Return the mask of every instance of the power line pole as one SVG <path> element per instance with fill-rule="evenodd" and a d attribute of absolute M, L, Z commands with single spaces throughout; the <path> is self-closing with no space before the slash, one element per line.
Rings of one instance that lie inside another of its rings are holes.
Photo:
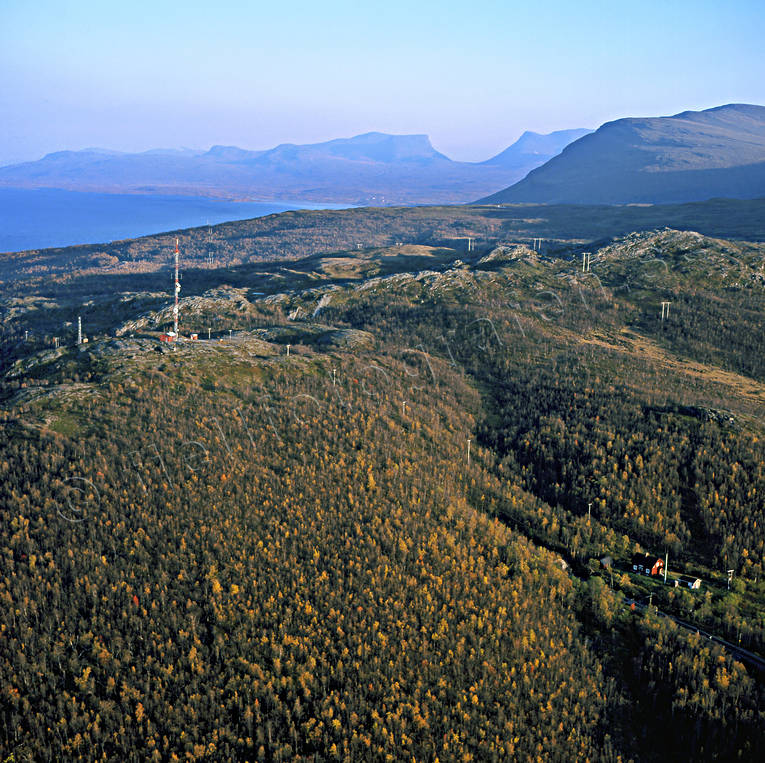
<path fill-rule="evenodd" d="M 661 301 L 661 320 L 663 321 L 669 318 L 669 307 L 671 303 L 668 301 Z"/>
<path fill-rule="evenodd" d="M 173 318 L 173 322 L 174 342 L 177 342 L 179 337 L 179 323 L 178 319 L 179 313 L 179 295 L 181 287 L 179 277 L 179 239 L 176 238 L 174 257 L 174 295 Z"/>
<path fill-rule="evenodd" d="M 467 462 L 468 466 L 470 465 L 471 449 L 471 438 L 468 438 L 467 443 Z"/>

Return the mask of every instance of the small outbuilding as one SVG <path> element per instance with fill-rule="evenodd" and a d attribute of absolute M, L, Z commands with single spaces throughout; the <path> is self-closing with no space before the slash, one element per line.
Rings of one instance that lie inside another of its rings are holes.
<path fill-rule="evenodd" d="M 675 587 L 686 587 L 690 589 L 697 590 L 701 588 L 701 579 L 693 576 L 680 575 L 674 579 L 674 583 Z"/>
<path fill-rule="evenodd" d="M 600 566 L 605 569 L 610 569 L 613 564 L 613 559 L 609 554 L 599 559 Z"/>

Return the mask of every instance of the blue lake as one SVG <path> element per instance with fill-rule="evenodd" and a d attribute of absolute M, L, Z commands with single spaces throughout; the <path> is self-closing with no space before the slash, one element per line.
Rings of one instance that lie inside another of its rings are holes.
<path fill-rule="evenodd" d="M 234 202 L 182 196 L 87 193 L 51 189 L 33 190 L 0 188 L 0 252 L 6 252 L 91 243 L 102 243 L 179 229 L 267 215 L 294 209 L 340 209 L 349 206 L 340 204 L 316 204 L 301 202 Z"/>

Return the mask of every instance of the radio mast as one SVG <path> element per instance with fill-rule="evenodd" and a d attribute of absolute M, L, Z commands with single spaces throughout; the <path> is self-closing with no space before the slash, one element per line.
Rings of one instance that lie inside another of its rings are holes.
<path fill-rule="evenodd" d="M 181 289 L 179 278 L 179 239 L 176 237 L 175 256 L 175 279 L 173 317 L 173 329 L 175 336 L 175 340 L 177 341 L 179 337 L 178 331 L 179 331 L 178 323 L 179 307 L 178 302 L 180 289 Z"/>

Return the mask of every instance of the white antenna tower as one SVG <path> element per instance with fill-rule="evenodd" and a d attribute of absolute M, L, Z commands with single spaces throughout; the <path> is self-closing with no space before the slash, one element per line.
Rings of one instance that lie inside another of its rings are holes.
<path fill-rule="evenodd" d="M 173 318 L 175 339 L 177 342 L 178 336 L 178 318 L 179 312 L 178 297 L 181 288 L 179 278 L 179 241 L 176 237 L 175 256 L 174 297 Z"/>
<path fill-rule="evenodd" d="M 80 345 L 82 344 L 82 325 L 81 316 L 78 316 L 78 335 L 77 344 Z"/>

